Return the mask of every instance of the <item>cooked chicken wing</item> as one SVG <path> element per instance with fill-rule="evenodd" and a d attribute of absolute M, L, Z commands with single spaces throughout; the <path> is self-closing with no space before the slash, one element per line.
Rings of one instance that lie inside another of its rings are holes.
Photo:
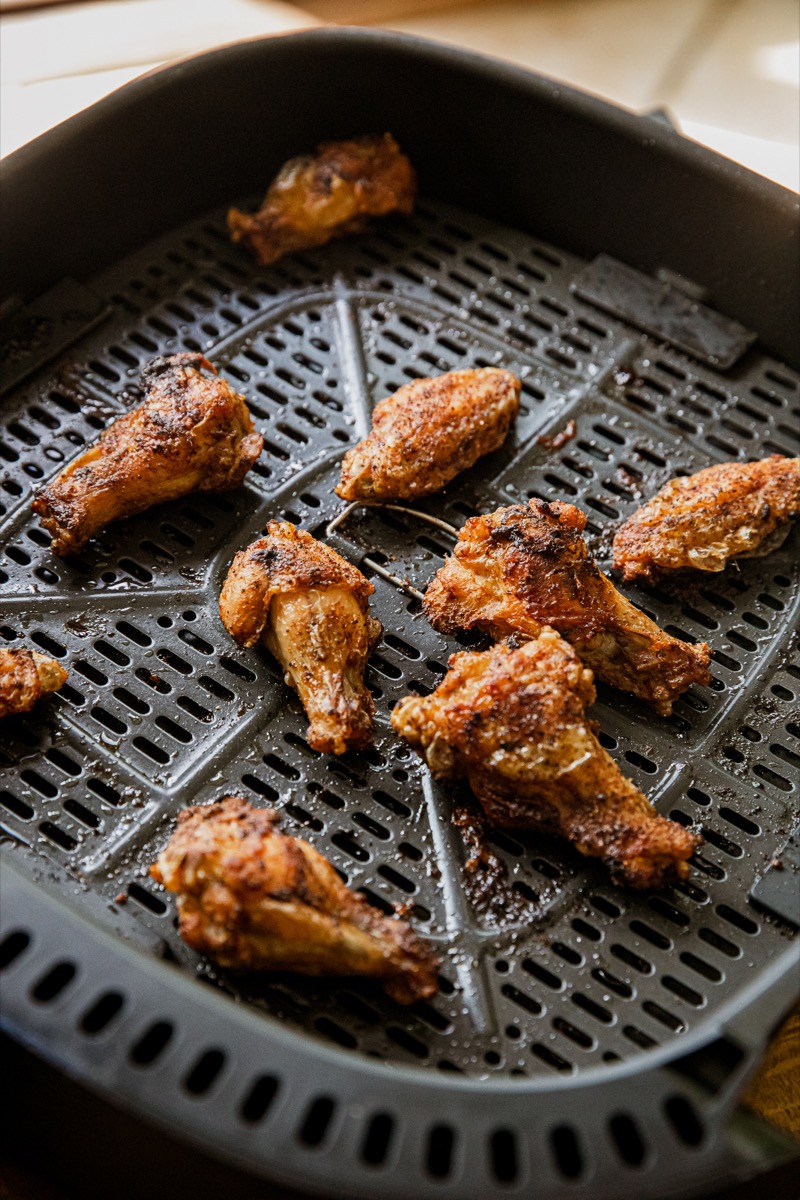
<path fill-rule="evenodd" d="M 651 704 L 660 715 L 669 715 L 674 700 L 693 683 L 708 683 L 710 654 L 707 644 L 689 645 L 667 634 L 616 590 L 592 559 L 582 536 L 586 515 L 570 504 L 532 499 L 528 505 L 515 505 L 466 521 L 452 556 L 444 563 L 425 594 L 424 609 L 433 627 L 444 634 L 477 627 L 497 639 L 513 634 L 535 638 L 547 623 L 569 641 L 598 678 Z"/>
<path fill-rule="evenodd" d="M 142 383 L 149 395 L 143 404 L 113 422 L 94 445 L 74 461 L 40 492 L 32 507 L 53 539 L 50 550 L 63 557 L 78 552 L 94 534 L 112 521 L 139 513 L 153 505 L 197 491 L 212 492 L 237 489 L 262 450 L 263 438 L 255 430 L 245 401 L 201 354 L 183 353 L 153 360 L 142 372 Z"/>
<path fill-rule="evenodd" d="M 383 626 L 369 614 L 368 598 L 375 588 L 356 568 L 328 546 L 287 522 L 271 521 L 266 535 L 235 556 L 220 595 L 220 615 L 226 628 L 240 646 L 251 647 L 261 640 L 284 667 L 286 683 L 298 691 L 310 721 L 307 739 L 312 748 L 325 753 L 341 754 L 349 749 L 370 745 L 374 702 L 363 680 L 367 659 L 381 635 Z"/>
<path fill-rule="evenodd" d="M 721 572 L 729 559 L 764 556 L 778 547 L 789 533 L 791 519 L 800 516 L 800 458 L 789 459 L 777 454 L 752 463 L 732 462 L 715 465 L 690 476 L 675 478 L 624 522 L 615 535 L 613 566 L 622 570 L 624 579 L 653 581 L 666 574 L 688 568 L 708 572 Z"/>
<path fill-rule="evenodd" d="M 501 446 L 519 409 L 520 381 L 508 370 L 488 368 L 457 371 L 431 378 L 413 380 L 374 407 L 372 433 L 345 455 L 336 493 L 345 500 L 369 504 L 427 495 L 444 487 L 456 475 Z"/>
<path fill-rule="evenodd" d="M 32 709 L 43 694 L 60 690 L 67 678 L 67 671 L 53 659 L 36 651 L 31 651 L 26 648 L 0 648 L 0 718 L 14 714 L 27 712 Z"/>
<path fill-rule="evenodd" d="M 177 828 L 151 870 L 152 877 L 178 896 L 179 930 L 186 944 L 225 967 L 242 970 L 284 970 L 309 975 L 361 975 L 379 978 L 388 995 L 403 1005 L 436 993 L 438 962 L 431 948 L 400 918 L 385 918 L 359 895 L 349 891 L 328 861 L 306 842 L 277 830 L 275 811 L 252 807 L 244 798 L 231 796 L 211 805 L 185 808 L 179 815 Z"/>
<path fill-rule="evenodd" d="M 319 145 L 316 156 L 302 156 L 286 162 L 270 186 L 260 209 L 251 215 L 232 207 L 228 214 L 228 226 L 233 241 L 246 244 L 260 265 L 267 266 L 286 254 L 322 245 L 334 238 L 363 231 L 368 226 L 369 218 L 383 216 L 393 212 L 412 213 L 417 181 L 412 166 L 391 135 L 387 133 Z"/>
<path fill-rule="evenodd" d="M 466 778 L 492 824 L 503 828 L 530 829 L 565 837 L 583 854 L 605 860 L 617 881 L 636 888 L 655 887 L 688 873 L 686 862 L 700 841 L 696 835 L 657 814 L 645 796 L 621 772 L 597 740 L 584 709 L 596 699 L 591 671 L 582 665 L 572 648 L 547 626 L 537 637 L 515 648 L 511 641 L 482 652 L 463 652 L 451 656 L 449 671 L 437 689 L 427 697 L 408 696 L 392 711 L 392 725 L 425 758 L 434 776 L 445 779 Z"/>

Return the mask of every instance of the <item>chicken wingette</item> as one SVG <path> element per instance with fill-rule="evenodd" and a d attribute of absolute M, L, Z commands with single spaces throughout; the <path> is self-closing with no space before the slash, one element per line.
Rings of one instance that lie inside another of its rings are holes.
<path fill-rule="evenodd" d="M 0 648 L 0 718 L 15 714 L 28 712 L 33 708 L 42 695 L 59 690 L 67 680 L 67 671 L 53 659 L 41 653 L 23 648 Z"/>
<path fill-rule="evenodd" d="M 298 692 L 310 721 L 307 737 L 310 746 L 320 752 L 337 754 L 371 744 L 374 703 L 363 679 L 368 657 L 383 632 L 380 622 L 370 615 L 368 599 L 375 589 L 362 573 L 334 550 L 289 522 L 270 521 L 265 535 L 235 556 L 220 595 L 220 613 L 224 626 L 241 647 L 251 647 L 262 641 L 283 667 L 286 683 Z"/>
<path fill-rule="evenodd" d="M 378 403 L 373 412 L 371 433 L 345 455 L 336 492 L 344 500 L 372 504 L 424 496 L 443 488 L 456 475 L 502 445 L 519 410 L 520 381 L 508 370 L 493 368 L 459 370 L 432 378 L 415 379 Z"/>
<path fill-rule="evenodd" d="M 155 359 L 143 369 L 141 378 L 148 397 L 139 407 L 115 420 L 92 446 L 64 469 L 35 499 L 33 508 L 52 537 L 51 551 L 62 556 L 78 553 L 91 538 L 112 521 L 137 514 L 156 504 L 197 491 L 214 492 L 237 489 L 261 452 L 264 438 L 255 429 L 244 398 L 219 376 L 213 366 L 200 354 L 184 353 Z"/>
<path fill-rule="evenodd" d="M 387 918 L 345 886 L 330 863 L 306 841 L 286 835 L 277 828 L 275 811 L 252 807 L 244 798 L 232 796 L 210 805 L 185 808 L 179 815 L 177 827 L 151 870 L 152 877 L 178 896 L 179 932 L 188 945 L 226 968 L 249 971 L 282 970 L 314 976 L 370 976 L 380 980 L 388 996 L 406 1005 L 436 993 L 439 963 L 432 950 L 401 918 Z"/>
<path fill-rule="evenodd" d="M 443 634 L 476 628 L 498 640 L 513 634 L 535 638 L 549 624 L 571 643 L 596 677 L 647 702 L 661 715 L 669 715 L 674 700 L 693 683 L 708 684 L 710 653 L 707 644 L 688 644 L 667 634 L 616 589 L 593 561 L 582 535 L 587 517 L 573 505 L 532 499 L 528 505 L 514 505 L 466 521 L 451 557 L 444 563 L 425 593 L 424 608 L 431 625 Z"/>
<path fill-rule="evenodd" d="M 418 751 L 438 779 L 466 778 L 491 825 L 508 829 L 529 829 L 566 838 L 584 855 L 600 858 L 610 867 L 614 880 L 635 888 L 654 888 L 688 873 L 687 862 L 700 840 L 696 834 L 660 816 L 599 743 L 584 708 L 595 700 L 592 672 L 581 663 L 575 652 L 554 630 L 546 627 L 534 638 L 516 647 L 508 641 L 483 652 L 462 652 L 451 656 L 448 673 L 432 695 L 407 697 L 394 708 L 391 725 Z"/>
<path fill-rule="evenodd" d="M 613 565 L 622 571 L 623 579 L 653 582 L 667 574 L 687 569 L 720 573 L 731 559 L 764 556 L 779 547 L 789 532 L 791 519 L 800 516 L 800 459 L 773 455 L 757 462 L 728 462 L 712 466 L 689 476 L 675 478 L 624 522 L 615 535 Z"/>
<path fill-rule="evenodd" d="M 232 207 L 228 214 L 228 226 L 232 241 L 246 245 L 261 266 L 272 264 L 286 254 L 322 245 L 335 238 L 363 231 L 371 218 L 398 212 L 408 215 L 412 212 L 416 188 L 416 178 L 412 165 L 389 133 L 321 144 L 316 154 L 294 158 L 285 163 L 271 184 L 259 210 L 251 214 Z"/>

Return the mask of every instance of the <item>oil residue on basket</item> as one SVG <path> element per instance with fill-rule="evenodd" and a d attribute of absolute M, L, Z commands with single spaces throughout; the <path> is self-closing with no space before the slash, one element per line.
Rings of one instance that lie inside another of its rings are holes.
<path fill-rule="evenodd" d="M 507 867 L 491 848 L 486 839 L 485 821 L 476 807 L 465 803 L 456 806 L 452 812 L 452 822 L 460 832 L 466 853 L 463 876 L 464 890 L 477 917 L 485 927 L 498 929 L 540 917 L 547 905 L 537 903 L 538 898 L 532 891 L 527 896 L 510 885 Z"/>

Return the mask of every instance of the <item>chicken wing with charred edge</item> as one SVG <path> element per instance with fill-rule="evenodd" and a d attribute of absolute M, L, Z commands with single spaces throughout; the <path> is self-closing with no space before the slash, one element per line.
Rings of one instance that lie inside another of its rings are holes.
<path fill-rule="evenodd" d="M 371 744 L 374 703 L 363 679 L 368 657 L 383 632 L 380 622 L 369 614 L 368 598 L 375 588 L 358 570 L 328 546 L 287 522 L 270 521 L 266 535 L 235 556 L 220 595 L 220 613 L 224 626 L 240 646 L 251 647 L 262 641 L 284 668 L 286 683 L 298 691 L 310 722 L 307 738 L 309 745 L 320 752 L 337 754 Z"/>
<path fill-rule="evenodd" d="M 67 671 L 52 658 L 26 648 L 0 648 L 0 718 L 30 711 L 44 694 L 59 690 L 67 680 Z"/>
<path fill-rule="evenodd" d="M 448 674 L 431 696 L 408 696 L 392 711 L 392 726 L 424 757 L 434 776 L 443 779 L 466 778 L 492 825 L 508 829 L 529 829 L 566 838 L 584 855 L 600 858 L 610 866 L 614 881 L 636 888 L 655 888 L 688 874 L 687 862 L 701 838 L 657 814 L 645 796 L 621 772 L 594 735 L 595 724 L 586 719 L 585 707 L 596 699 L 592 673 L 555 631 L 547 627 L 537 637 L 516 647 L 510 640 L 483 652 L 462 652 L 451 656 Z"/>
<path fill-rule="evenodd" d="M 764 556 L 780 546 L 790 530 L 790 521 L 800 515 L 800 458 L 789 459 L 777 454 L 757 462 L 730 462 L 714 465 L 690 476 L 675 478 L 623 523 L 614 537 L 614 567 L 622 570 L 624 580 L 655 581 L 667 574 L 688 569 L 720 573 L 730 559 Z"/>
<path fill-rule="evenodd" d="M 592 559 L 582 535 L 587 517 L 573 505 L 532 499 L 528 505 L 514 505 L 466 521 L 454 550 L 425 593 L 424 608 L 432 627 L 445 634 L 477 627 L 498 640 L 513 634 L 535 638 L 548 623 L 569 641 L 598 678 L 647 702 L 661 715 L 669 715 L 674 700 L 693 683 L 708 684 L 710 653 L 707 644 L 687 644 L 667 634 L 616 590 Z"/>
<path fill-rule="evenodd" d="M 259 210 L 251 215 L 232 207 L 228 214 L 228 225 L 232 241 L 246 244 L 260 266 L 270 265 L 286 254 L 323 245 L 332 239 L 366 230 L 370 218 L 398 212 L 408 215 L 412 212 L 416 188 L 416 178 L 412 166 L 391 135 L 386 133 L 319 145 L 316 156 L 297 157 L 285 163 L 271 184 Z"/>
<path fill-rule="evenodd" d="M 368 437 L 345 454 L 336 493 L 345 500 L 369 504 L 420 497 L 437 491 L 481 457 L 501 447 L 519 410 L 520 381 L 508 370 L 487 368 L 456 371 L 431 378 L 415 379 L 378 403 L 373 412 L 373 428 Z"/>
<path fill-rule="evenodd" d="M 252 807 L 244 798 L 231 796 L 211 805 L 186 808 L 179 814 L 177 828 L 149 873 L 178 897 L 179 933 L 191 948 L 214 959 L 221 967 L 249 971 L 281 970 L 314 976 L 367 975 L 381 980 L 387 995 L 404 1005 L 436 994 L 439 963 L 431 948 L 400 918 L 387 918 L 346 887 L 328 861 L 305 841 L 285 834 L 275 827 L 279 816 L 272 810 Z"/>
<path fill-rule="evenodd" d="M 79 552 L 89 539 L 110 522 L 137 514 L 154 505 L 195 492 L 227 491 L 238 488 L 261 452 L 264 438 L 256 432 L 244 398 L 219 376 L 213 366 L 200 354 L 185 353 L 154 359 L 142 372 L 141 380 L 148 398 L 138 407 L 114 421 L 93 445 L 60 473 L 36 498 L 33 508 L 52 537 L 51 550 L 62 557 Z"/>

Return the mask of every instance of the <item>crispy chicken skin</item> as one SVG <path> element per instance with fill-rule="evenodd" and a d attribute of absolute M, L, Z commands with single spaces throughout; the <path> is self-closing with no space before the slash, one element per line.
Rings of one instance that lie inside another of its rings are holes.
<path fill-rule="evenodd" d="M 150 506 L 197 491 L 216 492 L 238 488 L 261 452 L 264 439 L 255 430 L 244 398 L 232 389 L 201 354 L 185 353 L 154 359 L 142 372 L 142 383 L 148 394 L 142 405 L 117 419 L 102 433 L 97 443 L 77 458 L 40 492 L 32 507 L 52 537 L 51 550 L 62 557 L 79 552 L 89 539 L 110 522 L 145 511 Z"/>
<path fill-rule="evenodd" d="M 43 694 L 60 690 L 67 678 L 67 671 L 52 658 L 26 648 L 0 648 L 0 718 L 30 711 Z"/>
<path fill-rule="evenodd" d="M 721 572 L 729 559 L 764 556 L 779 546 L 789 532 L 791 519 L 800 515 L 800 458 L 789 459 L 777 454 L 753 463 L 731 462 L 715 465 L 688 476 L 674 479 L 622 524 L 615 536 L 613 566 L 621 570 L 626 581 L 640 579 L 650 583 L 669 573 L 690 569 L 708 572 Z"/>
<path fill-rule="evenodd" d="M 235 556 L 220 595 L 220 613 L 224 626 L 240 646 L 251 647 L 262 641 L 284 668 L 286 683 L 298 691 L 310 721 L 307 737 L 310 746 L 320 752 L 337 754 L 371 744 L 374 703 L 363 679 L 367 661 L 382 632 L 382 624 L 370 615 L 368 599 L 375 587 L 356 568 L 328 546 L 287 522 L 270 521 L 266 535 Z"/>
<path fill-rule="evenodd" d="M 587 517 L 574 506 L 557 501 L 549 503 L 533 498 L 528 505 L 514 505 L 466 521 L 453 552 L 425 592 L 424 611 L 434 628 L 446 634 L 477 627 L 499 640 L 512 634 L 535 638 L 548 623 L 569 641 L 598 678 L 647 702 L 661 715 L 669 715 L 674 700 L 693 683 L 708 683 L 710 654 L 707 644 L 690 645 L 668 635 L 617 591 L 593 561 L 582 536 Z"/>
<path fill-rule="evenodd" d="M 276 826 L 277 814 L 272 810 L 256 808 L 240 797 L 231 796 L 211 805 L 188 807 L 179 814 L 177 828 L 151 870 L 152 877 L 178 896 L 179 930 L 186 944 L 225 967 L 242 970 L 285 970 L 313 976 L 363 975 L 380 979 L 388 996 L 405 1005 L 436 993 L 439 963 L 430 947 L 400 918 L 386 918 L 343 884 L 331 864 L 305 841 L 282 833 Z"/>
<path fill-rule="evenodd" d="M 442 488 L 460 472 L 472 466 L 480 457 L 500 448 L 519 409 L 520 381 L 506 369 L 484 368 L 458 371 L 410 382 L 374 407 L 372 433 L 345 455 L 336 492 L 343 499 L 367 504 L 425 496 Z"/>
<path fill-rule="evenodd" d="M 232 207 L 227 216 L 232 241 L 246 244 L 260 265 L 267 266 L 289 253 L 322 245 L 334 238 L 363 231 L 372 217 L 380 217 L 393 212 L 412 213 L 417 180 L 412 166 L 391 135 L 387 133 L 319 145 L 316 156 L 297 157 L 285 163 L 271 184 L 259 210 L 251 215 Z"/>
<path fill-rule="evenodd" d="M 591 670 L 583 666 L 572 648 L 547 626 L 537 637 L 516 647 L 508 641 L 483 652 L 462 652 L 451 656 L 449 671 L 437 689 L 428 697 L 408 696 L 392 711 L 392 726 L 423 755 L 435 777 L 446 779 L 466 778 L 493 826 L 534 830 L 565 837 L 584 855 L 600 858 L 608 864 L 616 881 L 635 888 L 654 888 L 688 873 L 687 861 L 700 841 L 696 835 L 657 814 L 645 796 L 621 772 L 597 740 L 584 709 L 596 699 Z"/>

